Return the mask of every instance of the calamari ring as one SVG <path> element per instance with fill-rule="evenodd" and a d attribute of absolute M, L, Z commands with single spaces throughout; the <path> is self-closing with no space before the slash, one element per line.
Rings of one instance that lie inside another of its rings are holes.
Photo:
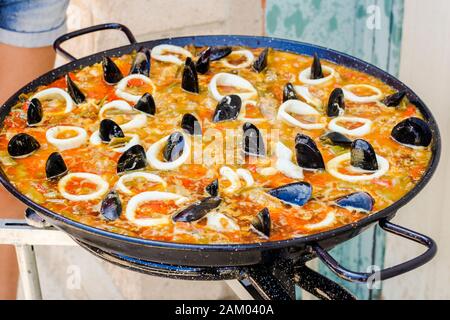
<path fill-rule="evenodd" d="M 355 84 L 353 85 L 347 85 L 342 88 L 342 89 L 344 93 L 345 99 L 358 103 L 367 103 L 378 102 L 383 96 L 381 90 L 373 86 L 365 84 Z M 354 88 L 359 88 L 364 88 L 372 90 L 375 94 L 371 96 L 359 96 L 355 94 L 351 91 L 350 90 Z"/>
<path fill-rule="evenodd" d="M 166 53 L 174 53 L 188 57 L 192 58 L 192 54 L 187 50 L 181 47 L 173 45 L 163 44 L 154 47 L 151 52 L 151 57 L 156 60 L 164 62 L 173 63 L 178 65 L 182 65 L 184 62 L 179 58 L 175 55 L 165 54 Z"/>
<path fill-rule="evenodd" d="M 234 69 L 246 68 L 250 66 L 253 62 L 255 58 L 252 52 L 248 50 L 238 50 L 236 51 L 232 51 L 228 56 L 221 60 L 222 64 L 226 67 Z M 236 65 L 229 63 L 227 59 L 231 56 L 238 56 L 236 55 L 244 56 L 247 60 L 243 62 L 237 65 Z"/>
<path fill-rule="evenodd" d="M 294 86 L 294 88 L 297 94 L 299 94 L 306 102 L 307 103 L 312 105 L 318 108 L 322 108 L 322 104 L 321 100 L 311 94 L 308 87 L 304 86 Z"/>
<path fill-rule="evenodd" d="M 365 118 L 355 117 L 348 117 L 342 116 L 333 119 L 329 122 L 328 127 L 331 131 L 337 132 L 342 134 L 347 135 L 358 137 L 362 137 L 370 133 L 372 124 L 371 120 Z M 363 125 L 354 129 L 348 129 L 339 125 L 338 122 L 340 121 L 358 123 L 363 123 Z"/>
<path fill-rule="evenodd" d="M 64 113 L 68 113 L 72 111 L 74 106 L 74 103 L 72 99 L 68 93 L 62 89 L 58 88 L 49 88 L 35 94 L 34 96 L 30 98 L 30 101 L 35 98 L 39 100 L 51 99 L 55 99 L 59 97 L 63 98 L 65 100 L 66 106 L 64 112 Z"/>
<path fill-rule="evenodd" d="M 243 101 L 248 100 L 257 96 L 257 91 L 251 83 L 247 80 L 239 76 L 233 74 L 225 73 L 218 73 L 212 78 L 208 86 L 209 93 L 216 101 L 221 101 L 225 96 L 219 93 L 217 86 L 219 85 L 223 86 L 227 86 L 244 89 L 250 91 L 247 93 L 233 93 L 239 96 Z"/>
<path fill-rule="evenodd" d="M 168 185 L 166 183 L 160 176 L 146 172 L 132 172 L 134 173 L 129 173 L 124 175 L 120 177 L 116 185 L 117 189 L 123 193 L 126 194 L 131 195 L 134 193 L 124 184 L 128 181 L 132 180 L 136 178 L 143 178 L 151 182 L 161 183 L 164 186 Z"/>
<path fill-rule="evenodd" d="M 128 92 L 126 90 L 129 81 L 135 79 L 141 80 L 152 87 L 152 95 L 156 90 L 156 88 L 151 79 L 144 75 L 140 74 L 132 74 L 126 77 L 125 77 L 118 83 L 116 87 L 115 94 L 119 97 L 128 101 L 134 102 L 134 103 L 138 102 L 142 95 L 135 95 Z"/>
<path fill-rule="evenodd" d="M 293 179 L 303 179 L 304 175 L 303 174 L 303 169 L 297 165 L 292 162 L 293 152 L 286 146 L 282 142 L 278 142 L 276 146 L 276 154 L 277 160 L 275 164 L 275 168 L 280 172 L 286 176 Z"/>
<path fill-rule="evenodd" d="M 77 148 L 84 144 L 87 139 L 87 134 L 84 128 L 73 126 L 58 126 L 50 128 L 46 132 L 46 138 L 49 143 L 53 145 L 61 151 Z M 74 137 L 66 138 L 57 138 L 58 134 L 65 131 L 74 131 L 78 134 Z"/>
<path fill-rule="evenodd" d="M 101 121 L 105 118 L 104 113 L 109 110 L 114 109 L 121 111 L 128 112 L 133 112 L 133 108 L 124 100 L 114 100 L 102 106 L 99 112 L 99 117 Z M 120 125 L 120 127 L 123 131 L 127 131 L 135 129 L 144 127 L 147 122 L 147 116 L 141 113 L 134 115 L 130 121 Z"/>
<path fill-rule="evenodd" d="M 207 221 L 206 226 L 217 231 L 236 231 L 240 230 L 239 226 L 238 225 L 234 220 L 227 216 L 221 213 L 217 212 L 210 212 L 206 217 Z M 226 222 L 226 226 L 223 225 L 223 220 L 227 221 Z"/>
<path fill-rule="evenodd" d="M 149 164 L 154 168 L 158 170 L 165 170 L 163 171 L 173 170 L 179 167 L 189 159 L 191 153 L 191 149 L 190 138 L 184 133 L 182 133 L 185 143 L 183 151 L 179 158 L 171 162 L 163 162 L 158 159 L 159 155 L 166 144 L 168 139 L 169 139 L 170 135 L 164 137 L 158 141 L 151 145 L 146 154 Z"/>
<path fill-rule="evenodd" d="M 377 155 L 377 160 L 379 165 L 379 169 L 371 174 L 367 175 L 347 175 L 342 173 L 338 171 L 340 163 L 351 160 L 351 153 L 346 153 L 335 158 L 331 160 L 327 164 L 327 171 L 333 176 L 339 179 L 346 181 L 353 182 L 364 181 L 368 181 L 379 178 L 388 172 L 390 167 L 389 161 L 383 157 Z"/>
<path fill-rule="evenodd" d="M 109 186 L 108 182 L 104 180 L 101 176 L 95 174 L 89 173 L 70 173 L 61 178 L 58 184 L 58 189 L 62 196 L 67 199 L 71 201 L 85 201 L 96 200 L 100 198 L 108 192 Z M 97 190 L 89 194 L 77 195 L 70 193 L 65 190 L 66 184 L 73 178 L 80 178 L 91 182 L 97 184 Z"/>
<path fill-rule="evenodd" d="M 317 223 L 312 224 L 308 224 L 304 226 L 307 229 L 311 231 L 322 229 L 333 226 L 336 222 L 336 213 L 333 211 L 329 211 L 331 212 L 328 212 L 325 218 L 321 221 Z"/>
<path fill-rule="evenodd" d="M 311 68 L 308 68 L 302 71 L 299 75 L 299 80 L 304 83 L 306 84 L 313 85 L 319 85 L 327 82 L 333 78 L 335 77 L 336 71 L 332 68 L 324 65 L 323 64 L 322 69 L 329 73 L 329 75 L 323 78 L 319 79 L 311 79 Z"/>
<path fill-rule="evenodd" d="M 327 125 L 323 123 L 313 123 L 315 124 L 301 122 L 287 113 L 290 112 L 300 115 L 321 115 L 318 111 L 309 105 L 301 101 L 297 100 L 288 100 L 281 105 L 278 111 L 277 118 L 289 124 L 307 130 L 311 130 L 322 129 Z"/>

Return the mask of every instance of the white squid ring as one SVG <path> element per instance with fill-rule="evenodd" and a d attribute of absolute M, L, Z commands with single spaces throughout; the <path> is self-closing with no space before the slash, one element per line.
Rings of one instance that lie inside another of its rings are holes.
<path fill-rule="evenodd" d="M 383 157 L 377 155 L 377 159 L 379 166 L 378 170 L 369 175 L 347 175 L 340 172 L 338 170 L 340 163 L 351 160 L 351 153 L 346 153 L 335 158 L 331 160 L 327 163 L 327 171 L 333 176 L 339 179 L 346 181 L 353 182 L 364 181 L 368 181 L 379 178 L 384 175 L 389 171 L 390 165 L 388 160 Z"/>
<path fill-rule="evenodd" d="M 165 192 L 153 191 L 144 192 L 134 196 L 129 201 L 125 213 L 126 218 L 131 222 L 137 225 L 142 227 L 146 227 L 162 225 L 169 224 L 170 220 L 169 216 L 158 218 L 136 218 L 136 211 L 141 204 L 146 202 L 168 200 L 174 200 L 177 205 L 185 202 L 189 199 L 177 194 Z"/>
<path fill-rule="evenodd" d="M 246 68 L 250 66 L 253 62 L 255 57 L 254 56 L 252 52 L 248 50 L 236 50 L 238 51 L 234 51 L 228 56 L 221 60 L 222 64 L 226 67 L 234 69 Z M 228 62 L 227 58 L 231 56 L 235 56 L 238 55 L 245 56 L 246 60 L 246 61 L 241 63 L 237 65 L 232 64 Z"/>
<path fill-rule="evenodd" d="M 315 124 L 305 123 L 300 121 L 291 116 L 288 112 L 291 112 L 300 115 L 321 115 L 318 111 L 309 105 L 301 101 L 297 100 L 288 100 L 281 105 L 278 111 L 277 118 L 289 124 L 307 130 L 311 130 L 322 129 L 327 125 L 323 123 L 313 123 Z"/>
<path fill-rule="evenodd" d="M 49 88 L 35 94 L 30 100 L 34 99 L 35 98 L 39 100 L 51 99 L 55 99 L 59 97 L 64 99 L 66 104 L 65 108 L 64 113 L 68 113 L 72 111 L 74 106 L 74 103 L 72 99 L 68 93 L 62 89 L 58 88 Z"/>
<path fill-rule="evenodd" d="M 336 215 L 334 211 L 330 211 L 332 212 L 328 212 L 325 218 L 321 221 L 317 223 L 313 224 L 309 224 L 305 225 L 305 228 L 312 231 L 315 230 L 324 229 L 322 228 L 330 227 L 335 224 L 336 220 Z"/>
<path fill-rule="evenodd" d="M 58 126 L 50 128 L 46 132 L 46 138 L 48 142 L 58 148 L 58 150 L 62 151 L 77 148 L 84 144 L 87 139 L 87 134 L 85 129 L 79 127 L 73 126 Z M 63 139 L 55 137 L 60 133 L 68 130 L 72 131 L 76 131 L 77 135 L 73 137 Z"/>
<path fill-rule="evenodd" d="M 277 170 L 286 176 L 293 179 L 301 179 L 304 177 L 302 168 L 292 162 L 293 152 L 285 145 L 281 142 L 278 142 L 276 146 L 276 154 L 277 160 L 275 166 Z"/>
<path fill-rule="evenodd" d="M 86 201 L 95 200 L 100 198 L 108 191 L 109 187 L 108 182 L 104 180 L 101 176 L 95 174 L 89 173 L 69 173 L 62 178 L 58 183 L 58 187 L 59 191 L 63 197 L 71 201 Z M 98 189 L 89 194 L 77 195 L 69 193 L 65 190 L 66 184 L 73 178 L 79 178 L 87 180 L 96 184 Z"/>
<path fill-rule="evenodd" d="M 221 101 L 225 96 L 220 94 L 217 87 L 218 85 L 227 86 L 244 89 L 251 92 L 245 93 L 234 93 L 237 95 L 243 100 L 248 100 L 256 96 L 257 96 L 257 91 L 251 83 L 247 80 L 239 76 L 233 74 L 225 73 L 217 73 L 211 80 L 208 86 L 209 92 L 212 97 L 218 101 Z"/>
<path fill-rule="evenodd" d="M 345 135 L 349 135 L 357 137 L 361 137 L 366 135 L 371 132 L 372 121 L 368 119 L 364 118 L 356 117 L 346 117 L 343 116 L 332 119 L 329 123 L 328 128 L 332 131 L 334 131 Z M 348 129 L 338 124 L 339 121 L 358 123 L 363 123 L 363 125 L 354 129 Z"/>
<path fill-rule="evenodd" d="M 124 184 L 128 181 L 132 180 L 136 178 L 143 178 L 147 180 L 147 181 L 159 183 L 165 186 L 167 185 L 165 181 L 159 176 L 158 175 L 145 172 L 132 172 L 134 173 L 129 173 L 124 175 L 120 177 L 116 185 L 117 189 L 123 193 L 128 195 L 132 195 L 134 193 Z"/>
<path fill-rule="evenodd" d="M 140 74 L 132 74 L 124 78 L 117 84 L 115 94 L 119 97 L 128 101 L 134 102 L 134 103 L 138 102 L 142 95 L 135 95 L 127 92 L 126 89 L 130 80 L 136 79 L 141 80 L 152 87 L 152 95 L 156 90 L 156 88 L 151 79 L 144 75 Z"/>
<path fill-rule="evenodd" d="M 318 108 L 320 108 L 322 107 L 322 103 L 320 99 L 316 97 L 311 94 L 308 87 L 304 86 L 294 86 L 295 91 L 309 104 L 310 104 Z"/>
<path fill-rule="evenodd" d="M 211 212 L 206 216 L 207 220 L 206 226 L 217 231 L 236 231 L 240 230 L 239 226 L 237 224 L 234 220 L 223 214 L 218 212 Z M 222 219 L 227 221 L 227 225 L 224 227 L 222 223 Z"/>
<path fill-rule="evenodd" d="M 100 120 L 104 120 L 104 113 L 109 110 L 114 109 L 121 111 L 128 112 L 132 112 L 133 108 L 124 100 L 114 100 L 102 106 L 99 112 L 99 116 Z M 135 129 L 144 127 L 147 122 L 147 116 L 141 113 L 134 115 L 130 121 L 119 126 L 123 131 L 127 131 Z"/>
<path fill-rule="evenodd" d="M 178 65 L 182 65 L 184 62 L 176 56 L 175 55 L 165 54 L 166 53 L 174 53 L 182 55 L 186 57 L 188 57 L 192 58 L 192 54 L 187 50 L 181 47 L 173 45 L 163 44 L 161 45 L 155 46 L 151 51 L 151 57 L 156 60 L 164 62 L 173 63 Z"/>
<path fill-rule="evenodd" d="M 332 68 L 324 65 L 323 67 L 322 65 L 322 69 L 329 73 L 329 75 L 323 78 L 319 79 L 311 79 L 311 68 L 308 68 L 302 71 L 299 75 L 299 80 L 305 84 L 316 85 L 322 84 L 327 82 L 333 78 L 334 78 L 336 71 Z"/>
<path fill-rule="evenodd" d="M 345 99 L 358 103 L 370 103 L 379 101 L 382 97 L 383 95 L 380 89 L 377 88 L 373 86 L 365 84 L 358 84 L 354 85 L 347 85 L 342 88 L 344 93 Z M 371 96 L 359 96 L 350 91 L 350 90 L 354 88 L 357 88 L 360 87 L 366 88 L 371 90 L 376 93 L 375 94 Z"/>
<path fill-rule="evenodd" d="M 190 138 L 186 134 L 182 133 L 185 143 L 183 151 L 179 158 L 174 161 L 170 162 L 164 162 L 159 160 L 158 156 L 166 144 L 168 139 L 170 135 L 164 137 L 158 141 L 151 145 L 146 154 L 149 162 L 152 167 L 158 170 L 165 170 L 163 171 L 173 170 L 179 167 L 189 159 L 191 152 Z"/>

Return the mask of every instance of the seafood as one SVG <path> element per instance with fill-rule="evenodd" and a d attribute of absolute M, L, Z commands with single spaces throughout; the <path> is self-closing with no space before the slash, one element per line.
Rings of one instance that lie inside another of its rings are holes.
<path fill-rule="evenodd" d="M 251 225 L 258 233 L 263 235 L 264 237 L 268 238 L 270 237 L 271 229 L 271 224 L 270 213 L 268 209 L 269 208 L 265 208 L 259 212 L 254 218 L 251 223 Z"/>
<path fill-rule="evenodd" d="M 201 74 L 205 74 L 209 71 L 211 58 L 211 48 L 207 48 L 207 49 L 201 52 L 195 64 L 196 68 L 196 71 Z"/>
<path fill-rule="evenodd" d="M 406 92 L 404 91 L 400 91 L 396 93 L 395 93 L 384 98 L 382 101 L 383 104 L 389 107 L 398 107 L 402 101 L 405 97 L 406 96 Z"/>
<path fill-rule="evenodd" d="M 413 117 L 405 120 L 396 125 L 392 130 L 391 135 L 394 140 L 406 146 L 413 147 L 427 147 L 431 144 L 432 138 L 432 132 L 428 124 L 424 121 L 418 118 Z"/>
<path fill-rule="evenodd" d="M 27 157 L 40 148 L 39 142 L 33 137 L 25 133 L 19 133 L 11 138 L 11 140 L 9 141 L 7 149 L 10 156 L 16 158 Z"/>
<path fill-rule="evenodd" d="M 68 172 L 68 169 L 61 154 L 57 152 L 53 152 L 55 153 L 50 154 L 46 162 L 45 169 L 47 179 L 51 180 L 59 178 L 64 175 Z"/>
<path fill-rule="evenodd" d="M 241 98 L 237 95 L 230 95 L 222 98 L 218 104 L 215 111 L 213 118 L 213 122 L 219 122 L 233 120 L 237 119 L 241 110 L 242 102 Z"/>
<path fill-rule="evenodd" d="M 206 216 L 209 212 L 217 208 L 221 204 L 222 200 L 220 197 L 209 197 L 199 201 L 176 213 L 171 219 L 175 222 L 191 222 L 199 220 Z"/>
<path fill-rule="evenodd" d="M 122 80 L 123 79 L 123 75 L 120 70 L 110 57 L 103 57 L 102 63 L 103 71 L 103 75 L 104 79 L 107 84 L 115 84 Z"/>
<path fill-rule="evenodd" d="M 298 134 L 295 139 L 295 143 L 296 157 L 298 165 L 304 169 L 309 170 L 324 170 L 325 166 L 323 158 L 321 153 L 316 144 L 310 137 L 303 134 Z"/>
<path fill-rule="evenodd" d="M 43 118 L 43 110 L 41 102 L 37 99 L 33 98 L 30 102 L 28 106 L 27 113 L 27 125 L 30 126 L 36 126 L 40 124 L 42 122 Z"/>
<path fill-rule="evenodd" d="M 337 88 L 332 91 L 332 92 L 329 98 L 327 112 L 327 116 L 330 117 L 337 117 L 343 115 L 345 108 L 344 93 L 342 89 L 341 88 Z"/>
<path fill-rule="evenodd" d="M 196 117 L 193 115 L 188 113 L 183 116 L 181 123 L 181 128 L 191 135 L 201 135 L 202 133 L 200 123 Z"/>
<path fill-rule="evenodd" d="M 86 98 L 85 94 L 81 91 L 75 83 L 70 77 L 68 73 L 66 76 L 67 91 L 72 99 L 76 104 L 80 104 L 86 102 Z"/>
<path fill-rule="evenodd" d="M 156 105 L 154 99 L 152 95 L 148 93 L 145 93 L 137 102 L 133 107 L 135 109 L 148 115 L 155 115 L 156 111 Z"/>
<path fill-rule="evenodd" d="M 372 211 L 374 206 L 375 201 L 371 195 L 365 192 L 356 192 L 358 193 L 353 193 L 340 198 L 335 200 L 336 205 L 343 208 L 347 209 L 351 211 L 358 211 L 368 213 Z"/>
<path fill-rule="evenodd" d="M 264 141 L 262 135 L 257 127 L 253 124 L 249 123 L 245 123 L 243 126 L 243 150 L 244 154 L 252 156 L 266 156 L 266 149 Z"/>
<path fill-rule="evenodd" d="M 253 69 L 259 73 L 263 71 L 263 70 L 267 68 L 269 51 L 269 48 L 265 48 L 258 57 L 253 63 Z"/>
<path fill-rule="evenodd" d="M 144 148 L 140 145 L 135 145 L 130 148 L 123 153 L 120 157 L 117 164 L 117 172 L 118 174 L 126 172 L 131 171 L 142 169 L 147 166 L 147 162 L 146 155 Z"/>
<path fill-rule="evenodd" d="M 119 195 L 114 191 L 110 191 L 103 200 L 101 204 L 100 213 L 106 220 L 112 221 L 116 220 L 121 216 L 122 210 L 122 204 Z"/>
<path fill-rule="evenodd" d="M 312 193 L 312 187 L 309 183 L 305 182 L 294 183 L 290 184 L 277 188 L 268 191 L 268 194 L 288 204 L 298 206 L 303 206 L 310 200 Z"/>
<path fill-rule="evenodd" d="M 130 70 L 130 74 L 139 74 L 143 75 L 147 77 L 150 77 L 151 62 L 151 52 L 148 48 L 142 47 L 137 52 Z"/>
<path fill-rule="evenodd" d="M 199 92 L 199 88 L 198 77 L 195 65 L 191 58 L 188 57 L 186 60 L 182 76 L 182 81 L 181 85 L 184 90 L 191 93 L 195 93 L 198 94 Z"/>

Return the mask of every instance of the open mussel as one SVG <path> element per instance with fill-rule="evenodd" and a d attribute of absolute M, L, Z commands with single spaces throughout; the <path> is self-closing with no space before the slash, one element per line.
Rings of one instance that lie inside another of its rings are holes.
<path fill-rule="evenodd" d="M 288 83 L 284 86 L 283 91 L 283 102 L 285 102 L 289 100 L 298 100 L 298 97 L 296 91 L 293 86 L 292 83 Z"/>
<path fill-rule="evenodd" d="M 260 73 L 261 72 L 267 67 L 268 63 L 269 48 L 265 48 L 261 53 L 258 58 L 257 57 L 253 63 L 253 68 L 256 72 Z"/>
<path fill-rule="evenodd" d="M 117 173 L 122 173 L 124 172 L 137 170 L 145 168 L 147 164 L 146 154 L 144 148 L 140 145 L 135 145 L 131 147 L 121 155 L 118 161 L 117 168 Z"/>
<path fill-rule="evenodd" d="M 389 107 L 398 107 L 406 95 L 406 91 L 400 91 L 396 93 L 386 97 L 382 100 L 382 103 Z"/>
<path fill-rule="evenodd" d="M 216 61 L 228 56 L 229 55 L 231 54 L 232 50 L 232 48 L 227 46 L 223 46 L 221 47 L 211 47 L 210 60 L 211 61 Z"/>
<path fill-rule="evenodd" d="M 210 63 L 211 52 L 211 48 L 207 48 L 207 49 L 201 52 L 196 63 L 195 64 L 197 72 L 201 74 L 205 74 L 209 71 Z"/>
<path fill-rule="evenodd" d="M 198 77 L 195 65 L 191 58 L 186 58 L 182 76 L 182 81 L 181 85 L 184 90 L 191 93 L 199 93 L 199 86 Z"/>
<path fill-rule="evenodd" d="M 268 194 L 284 202 L 289 204 L 298 206 L 302 206 L 307 203 L 310 199 L 312 194 L 312 187 L 309 183 L 305 182 L 297 182 L 299 183 L 294 183 L 279 187 L 268 191 Z"/>
<path fill-rule="evenodd" d="M 271 222 L 270 213 L 268 209 L 269 208 L 265 208 L 259 212 L 253 219 L 251 223 L 252 227 L 259 233 L 263 235 L 268 238 L 270 237 L 271 229 Z"/>
<path fill-rule="evenodd" d="M 118 83 L 123 77 L 123 75 L 117 65 L 113 62 L 111 58 L 107 57 L 103 57 L 102 63 L 104 80 L 108 84 L 112 85 Z"/>
<path fill-rule="evenodd" d="M 392 130 L 391 134 L 392 138 L 401 144 L 408 146 L 419 147 L 427 147 L 431 144 L 433 135 L 431 130 L 428 124 L 424 120 L 417 118 L 413 117 L 405 120 L 396 125 Z"/>
<path fill-rule="evenodd" d="M 358 139 L 352 142 L 351 149 L 351 164 L 353 167 L 369 171 L 375 171 L 379 169 L 377 158 L 376 154 L 371 144 L 363 139 Z"/>
<path fill-rule="evenodd" d="M 324 170 L 325 166 L 323 158 L 321 153 L 316 144 L 310 137 L 303 134 L 298 134 L 295 139 L 295 143 L 296 157 L 298 165 L 304 169 L 315 170 Z"/>
<path fill-rule="evenodd" d="M 114 138 L 124 138 L 125 136 L 122 130 L 118 124 L 112 120 L 110 119 L 104 119 L 100 122 L 99 131 L 99 135 L 102 141 L 106 143 L 108 143 Z"/>
<path fill-rule="evenodd" d="M 25 133 L 19 133 L 11 138 L 11 140 L 9 141 L 7 149 L 10 156 L 14 158 L 14 157 L 18 158 L 25 157 L 31 154 L 40 148 L 39 142 L 33 137 Z"/>
<path fill-rule="evenodd" d="M 43 118 L 43 109 L 40 100 L 33 98 L 30 102 L 28 106 L 27 113 L 27 125 L 30 126 L 35 126 L 41 123 Z"/>
<path fill-rule="evenodd" d="M 46 162 L 45 170 L 47 179 L 51 180 L 59 178 L 64 175 L 68 172 L 68 169 L 63 158 L 60 153 L 56 152 L 52 153 L 52 155 L 51 153 Z"/>
<path fill-rule="evenodd" d="M 257 127 L 253 124 L 249 123 L 245 123 L 243 126 L 243 150 L 245 155 L 254 156 L 266 156 L 266 150 L 262 134 Z"/>
<path fill-rule="evenodd" d="M 67 73 L 66 78 L 67 91 L 72 99 L 76 104 L 80 104 L 85 102 L 86 101 L 86 97 L 84 94 L 70 77 Z"/>
<path fill-rule="evenodd" d="M 102 201 L 101 205 L 100 210 L 101 215 L 107 220 L 109 221 L 113 221 L 117 220 L 120 216 L 122 212 L 122 204 L 118 194 L 114 191 L 110 191 L 105 197 Z"/>
<path fill-rule="evenodd" d="M 151 60 L 151 53 L 150 49 L 143 47 L 137 52 L 130 71 L 130 74 L 140 74 L 144 75 L 148 77 L 150 76 Z"/>
<path fill-rule="evenodd" d="M 345 104 L 344 93 L 342 89 L 340 88 L 335 88 L 330 95 L 327 108 L 327 116 L 330 117 L 337 117 L 343 115 L 343 114 L 345 110 Z"/>
<path fill-rule="evenodd" d="M 137 102 L 134 106 L 133 108 L 139 111 L 149 115 L 155 115 L 156 111 L 156 105 L 153 96 L 149 93 L 145 93 Z"/>
<path fill-rule="evenodd" d="M 188 113 L 183 116 L 181 123 L 181 128 L 191 135 L 201 135 L 202 133 L 200 123 L 196 117 L 193 115 Z"/>
<path fill-rule="evenodd" d="M 215 112 L 213 116 L 213 122 L 219 122 L 233 120 L 237 119 L 239 115 L 242 106 L 242 102 L 241 98 L 237 95 L 230 95 L 224 97 L 218 104 L 216 108 Z"/>
<path fill-rule="evenodd" d="M 325 144 L 335 145 L 345 147 L 350 147 L 352 143 L 352 140 L 340 133 L 336 132 L 328 132 L 326 133 L 320 137 L 320 140 Z"/>
<path fill-rule="evenodd" d="M 192 222 L 197 221 L 201 219 L 206 216 L 209 212 L 217 208 L 220 204 L 222 200 L 220 197 L 209 197 L 199 201 L 176 213 L 171 219 L 175 222 Z"/>
<path fill-rule="evenodd" d="M 365 192 L 356 192 L 358 193 L 353 193 L 335 200 L 336 205 L 338 206 L 352 211 L 371 212 L 373 209 L 375 201 L 371 195 Z"/>
<path fill-rule="evenodd" d="M 169 137 L 167 141 L 167 143 L 163 150 L 163 156 L 166 161 L 171 162 L 175 161 L 176 160 L 180 157 L 183 152 L 185 146 L 185 142 L 184 137 L 180 132 L 173 132 Z"/>
<path fill-rule="evenodd" d="M 313 62 L 311 66 L 311 74 L 310 78 L 313 80 L 320 79 L 324 78 L 324 76 L 321 63 L 317 53 L 315 53 L 314 56 Z"/>
<path fill-rule="evenodd" d="M 217 197 L 219 193 L 219 184 L 218 179 L 216 179 L 208 185 L 205 189 L 207 193 L 211 195 L 213 197 Z"/>

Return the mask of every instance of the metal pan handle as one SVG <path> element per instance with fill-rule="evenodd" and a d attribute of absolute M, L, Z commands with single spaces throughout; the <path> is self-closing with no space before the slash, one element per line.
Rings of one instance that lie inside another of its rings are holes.
<path fill-rule="evenodd" d="M 325 250 L 318 244 L 311 245 L 312 249 L 321 261 L 325 263 L 331 270 L 341 278 L 353 282 L 368 282 L 376 279 L 379 280 L 386 280 L 399 275 L 406 273 L 419 267 L 430 261 L 435 255 L 437 251 L 437 246 L 434 240 L 426 236 L 411 230 L 394 224 L 390 222 L 386 218 L 379 221 L 379 224 L 382 229 L 386 231 L 418 243 L 428 248 L 427 251 L 419 256 L 398 265 L 384 269 L 383 270 L 371 273 L 362 273 L 349 270 L 342 266 Z"/>
<path fill-rule="evenodd" d="M 72 61 L 77 60 L 74 56 L 61 47 L 61 44 L 73 38 L 83 35 L 98 31 L 106 30 L 110 29 L 114 29 L 122 31 L 127 37 L 130 43 L 133 44 L 137 42 L 133 34 L 128 27 L 118 23 L 105 23 L 107 24 L 102 24 L 85 28 L 71 32 L 61 36 L 54 41 L 53 47 L 55 51 L 59 54 Z"/>

